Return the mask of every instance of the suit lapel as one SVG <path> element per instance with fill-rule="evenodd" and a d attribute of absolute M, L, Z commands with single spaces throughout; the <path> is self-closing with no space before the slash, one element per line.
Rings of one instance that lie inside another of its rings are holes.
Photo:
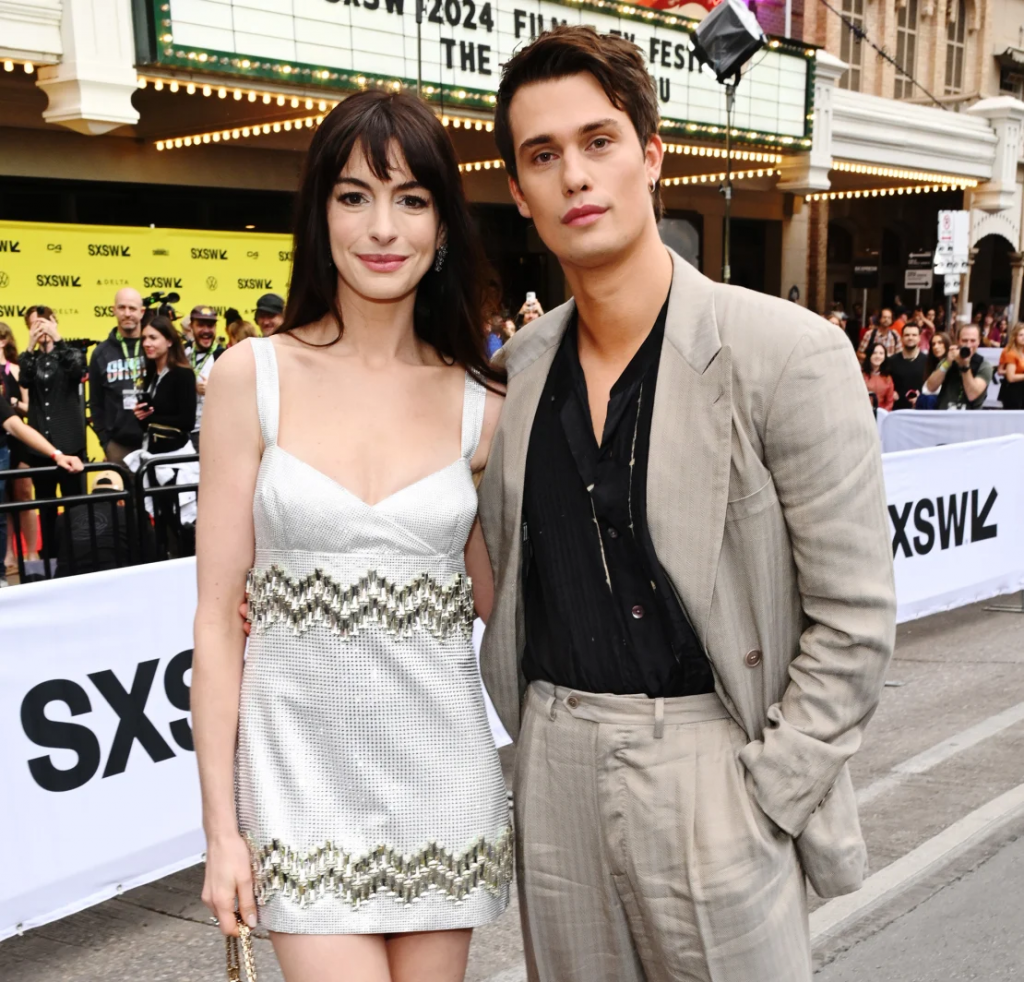
<path fill-rule="evenodd" d="M 698 637 L 705 644 L 727 506 L 731 456 L 731 350 L 722 347 L 715 319 L 713 285 L 673 252 L 674 275 L 654 406 L 648 468 L 648 521 L 656 552 L 681 598 Z"/>

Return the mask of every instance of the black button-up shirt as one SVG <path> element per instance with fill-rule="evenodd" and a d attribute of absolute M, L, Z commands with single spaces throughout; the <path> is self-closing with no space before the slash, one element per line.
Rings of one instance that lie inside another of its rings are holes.
<path fill-rule="evenodd" d="M 646 510 L 647 468 L 653 406 L 668 305 L 667 299 L 652 330 L 611 390 L 602 442 L 597 445 L 590 415 L 586 381 L 579 359 L 575 315 L 553 362 L 531 431 L 524 488 L 524 521 L 527 540 L 525 598 L 526 643 L 523 668 L 527 681 L 542 680 L 583 691 L 670 697 L 705 693 L 715 690 L 710 665 L 658 558 L 649 533 Z"/>
<path fill-rule="evenodd" d="M 57 449 L 70 454 L 78 454 L 86 450 L 86 434 L 84 408 L 81 393 L 81 385 L 86 369 L 84 350 L 62 340 L 56 343 L 48 353 L 39 349 L 20 355 L 20 385 L 29 392 L 28 424 L 44 435 Z"/>

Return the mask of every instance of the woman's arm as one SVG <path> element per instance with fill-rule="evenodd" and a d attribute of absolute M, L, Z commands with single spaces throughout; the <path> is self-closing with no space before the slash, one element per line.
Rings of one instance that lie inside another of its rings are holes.
<path fill-rule="evenodd" d="M 190 368 L 174 368 L 158 386 L 153 400 L 154 412 L 142 420 L 143 426 L 153 423 L 175 427 L 187 434 L 191 432 L 195 422 L 196 402 L 195 379 Z"/>
<path fill-rule="evenodd" d="M 79 458 L 67 455 L 58 451 L 43 434 L 27 424 L 17 415 L 12 414 L 3 420 L 2 427 L 9 434 L 40 454 L 52 459 L 60 467 L 71 472 L 78 472 L 83 470 L 83 464 Z"/>
<path fill-rule="evenodd" d="M 1004 373 L 1005 377 L 1008 382 L 1013 383 L 1024 381 L 1024 373 L 1019 370 L 1015 361 L 1011 360 L 1007 360 L 1000 365 Z"/>
<path fill-rule="evenodd" d="M 255 396 L 255 364 L 250 344 L 239 344 L 219 360 L 211 376 L 205 403 L 201 460 L 202 484 L 199 494 L 197 534 L 198 603 L 194 629 L 194 652 L 191 700 L 195 744 L 202 794 L 204 827 L 208 846 L 203 900 L 218 918 L 225 934 L 237 933 L 233 911 L 236 896 L 243 917 L 256 923 L 248 849 L 237 828 L 234 795 L 234 764 L 245 635 L 237 610 L 244 598 L 246 575 L 254 560 L 253 500 L 262 447 Z"/>
<path fill-rule="evenodd" d="M 475 521 L 465 551 L 465 561 L 468 574 L 472 581 L 475 610 L 478 616 L 486 623 L 489 618 L 493 604 L 494 592 L 493 574 L 480 523 Z M 504 400 L 504 389 L 501 393 L 487 392 L 485 410 L 480 442 L 471 462 L 471 466 L 477 485 L 484 471 Z"/>

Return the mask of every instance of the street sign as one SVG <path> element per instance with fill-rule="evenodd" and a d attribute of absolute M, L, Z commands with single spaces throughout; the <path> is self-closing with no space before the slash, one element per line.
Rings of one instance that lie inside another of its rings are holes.
<path fill-rule="evenodd" d="M 970 212 L 963 210 L 943 210 L 938 213 L 937 247 L 934 255 L 933 271 L 939 275 L 964 274 L 968 271 L 970 227 Z"/>
<path fill-rule="evenodd" d="M 960 275 L 952 274 L 947 274 L 944 278 L 944 295 L 948 297 L 957 295 L 960 291 Z"/>
<path fill-rule="evenodd" d="M 872 289 L 878 286 L 879 264 L 877 256 L 869 256 L 854 259 L 853 280 L 852 285 L 854 289 Z"/>
<path fill-rule="evenodd" d="M 906 264 L 908 269 L 931 269 L 933 261 L 933 254 L 928 251 L 910 252 Z"/>
<path fill-rule="evenodd" d="M 918 290 L 933 288 L 933 271 L 930 269 L 919 269 L 908 268 L 905 272 L 904 288 L 908 290 L 913 289 Z M 932 254 L 928 254 L 929 262 Z"/>

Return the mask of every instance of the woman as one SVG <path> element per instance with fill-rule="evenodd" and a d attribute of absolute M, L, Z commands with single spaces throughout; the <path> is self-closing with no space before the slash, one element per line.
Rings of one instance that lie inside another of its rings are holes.
<path fill-rule="evenodd" d="M 0 322 L 0 398 L 22 417 L 28 413 L 27 400 L 22 399 L 18 350 L 12 329 L 5 323 Z M 38 519 L 35 511 L 22 511 L 19 519 L 0 523 L 6 525 L 6 534 L 0 534 L 0 541 L 5 543 L 5 576 L 17 574 L 14 537 L 16 528 L 20 527 L 24 545 L 24 559 L 38 561 Z M 24 461 L 28 451 L 24 444 L 14 436 L 8 436 L 5 430 L 0 430 L 0 459 L 6 454 L 5 469 L 25 469 L 28 465 Z M 33 495 L 31 478 L 18 478 L 7 481 L 7 489 L 0 487 L 0 500 L 25 501 L 31 500 Z"/>
<path fill-rule="evenodd" d="M 925 382 L 913 408 L 920 410 L 927 410 L 936 409 L 938 404 L 938 391 L 933 392 L 928 388 L 927 381 L 937 368 L 945 359 L 951 347 L 951 342 L 949 336 L 941 331 L 933 334 L 929 351 L 927 357 L 924 374 Z"/>
<path fill-rule="evenodd" d="M 332 111 L 312 139 L 298 201 L 291 290 L 281 331 L 231 347 L 212 372 L 204 417 L 198 562 L 199 584 L 192 704 L 208 849 L 203 897 L 228 935 L 234 933 L 235 902 L 246 921 L 267 927 L 287 982 L 458 982 L 464 975 L 471 929 L 496 918 L 507 906 L 512 844 L 504 780 L 488 725 L 470 634 L 474 607 L 486 619 L 494 587 L 476 515 L 475 477 L 484 465 L 502 401 L 484 347 L 481 256 L 449 138 L 432 111 L 411 96 L 373 90 L 351 96 Z M 244 635 L 236 607 L 247 596 L 253 628 L 243 669 Z"/>
<path fill-rule="evenodd" d="M 50 307 L 36 306 L 28 311 L 29 339 L 27 349 L 19 361 L 21 393 L 28 409 L 27 422 L 53 444 L 74 456 L 82 458 L 86 456 L 86 432 L 82 385 L 87 369 L 84 349 L 68 344 L 61 338 L 56 317 Z M 74 473 L 54 474 L 36 475 L 33 479 L 36 499 L 55 499 L 59 487 L 62 498 L 86 493 L 83 476 Z M 41 507 L 43 555 L 48 558 L 55 558 L 57 507 Z M 28 467 L 38 468 L 51 466 L 50 460 L 36 453 L 28 452 L 21 458 Z"/>
<path fill-rule="evenodd" d="M 1000 357 L 999 371 L 1005 378 L 1000 387 L 999 397 L 1004 409 L 1024 410 L 1024 321 L 1016 323 L 1008 333 L 1006 345 Z"/>
<path fill-rule="evenodd" d="M 168 318 L 158 315 L 142 330 L 141 340 L 144 356 L 144 375 L 134 414 L 144 430 L 143 448 L 152 454 L 180 451 L 187 443 L 196 417 L 196 390 L 194 373 L 184 350 L 181 337 L 176 331 Z"/>
<path fill-rule="evenodd" d="M 885 365 L 887 356 L 885 346 L 879 342 L 875 342 L 870 347 L 863 362 L 862 369 L 868 391 L 876 397 L 878 409 L 892 411 L 895 394 L 894 383 Z"/>
<path fill-rule="evenodd" d="M 233 346 L 248 338 L 260 337 L 260 333 L 257 327 L 250 322 L 239 319 L 227 325 L 226 331 L 228 338 L 228 347 Z"/>

